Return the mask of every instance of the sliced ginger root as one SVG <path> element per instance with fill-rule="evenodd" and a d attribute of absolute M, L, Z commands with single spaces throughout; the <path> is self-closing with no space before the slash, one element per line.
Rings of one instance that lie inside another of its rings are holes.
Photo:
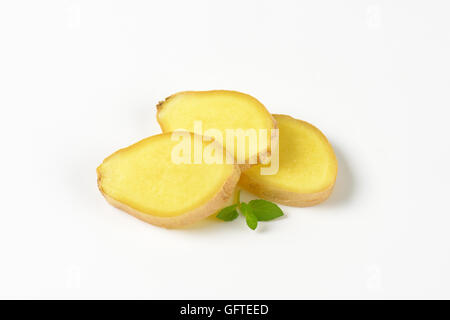
<path fill-rule="evenodd" d="M 326 138 L 319 129 L 308 123 L 285 115 L 273 115 L 277 122 L 279 130 L 279 169 L 276 175 L 260 175 L 260 165 L 254 166 L 242 173 L 239 185 L 248 191 L 264 199 L 290 206 L 302 207 L 315 205 L 327 199 L 331 193 L 336 179 L 338 164 L 333 149 Z"/>
<path fill-rule="evenodd" d="M 250 159 L 254 159 L 253 163 L 262 163 L 261 159 L 270 155 L 271 139 L 273 132 L 270 130 L 276 128 L 276 122 L 264 106 L 258 100 L 251 96 L 240 92 L 223 90 L 214 90 L 212 91 L 189 91 L 177 93 L 167 98 L 158 104 L 157 109 L 157 119 L 163 132 L 169 132 L 182 129 L 192 132 L 199 133 L 194 131 L 194 123 L 200 121 L 202 125 L 203 134 L 208 135 L 205 131 L 212 129 L 217 129 L 221 132 L 223 140 L 221 141 L 224 146 L 228 148 L 228 152 L 237 157 L 236 147 L 238 146 L 236 138 L 234 141 L 234 150 L 229 150 L 231 149 L 226 143 L 226 129 L 254 129 L 258 136 L 258 142 L 256 147 L 252 150 L 249 146 L 249 139 L 246 140 L 245 155 L 240 163 L 242 169 L 248 168 L 252 163 Z M 261 129 L 267 130 L 266 144 L 262 143 L 259 134 Z"/>
<path fill-rule="evenodd" d="M 150 137 L 128 147 L 120 150 L 107 157 L 97 169 L 98 181 L 98 187 L 108 202 L 114 206 L 142 220 L 155 225 L 168 228 L 175 228 L 187 225 L 213 214 L 229 203 L 240 175 L 240 170 L 238 166 L 233 164 L 207 164 L 203 162 L 198 164 L 181 163 L 177 164 L 172 161 L 172 150 L 179 141 L 172 140 L 170 132 Z M 188 133 L 189 139 L 194 139 L 194 134 Z M 208 144 L 203 143 L 203 148 L 206 148 Z"/>

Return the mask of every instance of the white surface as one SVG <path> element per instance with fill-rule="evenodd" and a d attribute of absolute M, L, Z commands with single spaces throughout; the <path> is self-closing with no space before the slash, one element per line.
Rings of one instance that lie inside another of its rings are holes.
<path fill-rule="evenodd" d="M 54 1 L 1 1 L 0 8 L 0 89 L 2 157 L 0 244 L 0 298 L 407 298 L 450 298 L 450 228 L 449 188 L 450 26 L 448 1 L 181 1 Z M 254 95 L 274 113 L 285 113 L 311 122 L 323 130 L 335 147 L 340 167 L 335 191 L 327 203 L 311 208 L 284 208 L 287 217 L 264 225 L 256 233 L 249 230 L 241 218 L 232 223 L 210 223 L 187 230 L 169 231 L 148 225 L 108 205 L 97 190 L 95 169 L 111 152 L 160 131 L 155 119 L 155 103 L 178 90 L 234 89 Z"/>

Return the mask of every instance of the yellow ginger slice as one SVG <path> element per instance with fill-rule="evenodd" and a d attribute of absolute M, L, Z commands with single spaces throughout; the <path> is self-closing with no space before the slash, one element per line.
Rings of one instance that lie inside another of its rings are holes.
<path fill-rule="evenodd" d="M 320 130 L 308 123 L 285 115 L 273 115 L 277 122 L 279 130 L 279 171 L 274 175 L 260 175 L 260 165 L 254 166 L 242 173 L 239 185 L 250 192 L 262 198 L 285 205 L 302 207 L 315 205 L 327 199 L 331 193 L 336 179 L 338 164 L 333 150 L 327 139 Z"/>
<path fill-rule="evenodd" d="M 181 129 L 213 137 L 217 140 L 217 136 L 208 134 L 208 129 L 216 129 L 221 132 L 222 141 L 220 141 L 238 161 L 243 169 L 248 168 L 250 164 L 263 163 L 262 159 L 270 155 L 272 129 L 276 129 L 276 122 L 264 106 L 256 99 L 249 95 L 234 91 L 215 90 L 211 91 L 187 91 L 174 94 L 158 104 L 157 109 L 157 119 L 163 132 L 169 132 Z M 250 144 L 250 137 L 245 137 L 244 153 L 239 159 L 237 149 L 239 141 L 235 138 L 232 146 L 226 142 L 227 130 L 241 129 L 245 131 L 251 128 L 256 134 L 257 144 Z M 201 124 L 202 132 L 197 132 L 194 128 L 196 122 Z M 264 141 L 259 137 L 261 133 L 264 137 Z M 266 134 L 260 130 L 266 130 Z"/>
<path fill-rule="evenodd" d="M 149 137 L 118 151 L 107 157 L 97 169 L 98 181 L 98 187 L 108 202 L 114 206 L 142 220 L 155 225 L 168 228 L 175 228 L 190 224 L 215 213 L 229 203 L 240 175 L 240 169 L 236 164 L 216 163 L 208 164 L 203 161 L 199 163 L 177 163 L 173 161 L 172 153 L 175 147 L 181 142 L 171 139 L 170 132 Z M 203 143 L 203 150 L 211 144 L 216 144 L 216 142 Z M 194 140 L 194 135 L 186 132 L 188 139 Z M 222 146 L 217 144 L 216 147 L 224 151 Z"/>

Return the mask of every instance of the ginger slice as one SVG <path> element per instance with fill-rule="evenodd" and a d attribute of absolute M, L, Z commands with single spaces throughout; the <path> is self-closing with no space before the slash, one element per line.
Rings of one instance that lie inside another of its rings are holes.
<path fill-rule="evenodd" d="M 336 179 L 338 164 L 333 149 L 321 131 L 309 123 L 284 115 L 273 115 L 277 122 L 279 129 L 279 171 L 274 175 L 260 175 L 260 165 L 254 166 L 242 173 L 239 185 L 248 191 L 262 198 L 285 205 L 302 207 L 315 205 L 327 199 L 331 193 Z"/>
<path fill-rule="evenodd" d="M 233 164 L 201 163 L 177 163 L 173 161 L 172 152 L 179 141 L 171 140 L 171 133 L 165 133 L 149 137 L 114 153 L 105 159 L 97 169 L 98 181 L 98 187 L 108 202 L 114 206 L 142 220 L 155 225 L 168 228 L 182 227 L 213 214 L 229 203 L 240 175 L 240 170 L 238 166 Z M 194 139 L 194 134 L 186 133 L 189 139 Z M 203 151 L 209 144 L 203 142 Z M 224 151 L 222 146 L 217 144 L 217 147 Z"/>
<path fill-rule="evenodd" d="M 238 154 L 236 149 L 238 145 L 237 139 L 234 139 L 234 150 L 226 142 L 227 130 L 243 129 L 244 130 L 252 129 L 256 133 L 257 141 L 257 145 L 254 145 L 254 149 L 250 147 L 249 139 L 245 137 L 245 156 L 242 157 L 240 162 L 242 170 L 248 168 L 251 164 L 262 163 L 261 159 L 270 155 L 271 141 L 272 135 L 275 133 L 270 130 L 276 128 L 276 123 L 272 116 L 263 105 L 258 100 L 251 96 L 246 94 L 234 91 L 218 90 L 211 91 L 192 91 L 180 92 L 168 97 L 157 105 L 157 119 L 163 132 L 169 132 L 181 129 L 200 134 L 209 135 L 206 131 L 210 129 L 218 129 L 221 133 L 222 140 L 221 142 L 236 159 Z M 201 122 L 203 132 L 199 133 L 194 130 L 195 122 Z M 263 142 L 259 135 L 264 132 L 260 129 L 265 129 L 268 135 L 263 135 L 266 143 Z M 217 140 L 217 136 L 212 136 Z"/>

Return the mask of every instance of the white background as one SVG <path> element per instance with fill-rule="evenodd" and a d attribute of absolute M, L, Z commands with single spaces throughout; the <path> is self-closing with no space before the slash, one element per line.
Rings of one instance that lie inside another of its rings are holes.
<path fill-rule="evenodd" d="M 446 1 L 99 1 L 2 1 L 0 5 L 0 123 L 1 143 L 0 298 L 254 298 L 450 298 L 449 118 L 450 98 L 450 4 Z M 232 89 L 255 95 L 271 112 L 288 114 L 315 124 L 329 137 L 339 160 L 339 173 L 334 193 L 327 202 L 313 208 L 284 208 L 287 217 L 263 225 L 254 233 L 239 219 L 229 224 L 209 220 L 188 229 L 171 231 L 148 225 L 108 205 L 97 190 L 95 168 L 113 151 L 160 132 L 155 119 L 155 103 L 178 90 Z"/>

